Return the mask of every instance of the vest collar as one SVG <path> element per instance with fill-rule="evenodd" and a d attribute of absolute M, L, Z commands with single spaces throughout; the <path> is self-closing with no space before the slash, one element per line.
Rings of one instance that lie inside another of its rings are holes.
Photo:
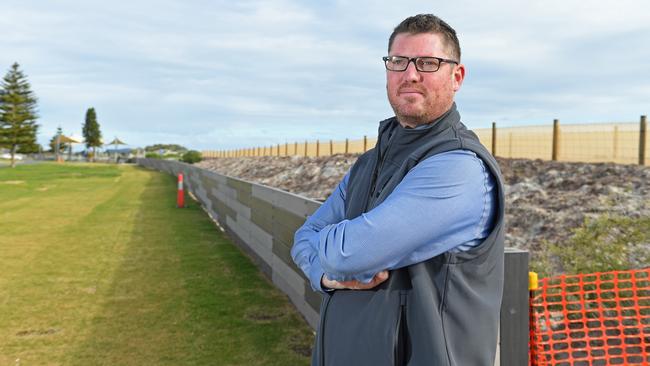
<path fill-rule="evenodd" d="M 398 121 L 396 117 L 392 117 L 381 122 L 379 128 L 379 135 L 380 137 L 386 133 L 390 135 L 397 134 L 394 139 L 399 145 L 406 144 L 411 144 L 421 138 L 430 138 L 446 131 L 454 125 L 460 122 L 460 115 L 457 110 L 455 102 L 454 102 L 449 110 L 433 121 L 427 124 L 417 126 L 416 128 L 404 128 Z"/>

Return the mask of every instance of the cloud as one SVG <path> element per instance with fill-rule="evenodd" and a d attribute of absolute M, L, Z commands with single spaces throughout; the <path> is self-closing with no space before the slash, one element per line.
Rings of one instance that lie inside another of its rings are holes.
<path fill-rule="evenodd" d="M 639 0 L 623 0 L 614 5 L 609 2 L 557 1 L 466 1 L 431 4 L 413 0 L 398 2 L 353 1 L 305 2 L 294 0 L 195 1 L 165 0 L 144 0 L 114 3 L 72 0 L 52 2 L 7 0 L 3 5 L 0 65 L 6 70 L 16 60 L 22 65 L 39 99 L 43 144 L 61 123 L 64 130 L 79 133 L 86 107 L 95 106 L 105 135 L 124 137 L 130 143 L 143 146 L 158 142 L 179 142 L 201 150 L 281 143 L 288 139 L 341 138 L 375 134 L 378 121 L 392 114 L 385 97 L 384 69 L 379 58 L 386 53 L 387 38 L 393 27 L 406 16 L 434 11 L 458 30 L 468 74 L 457 100 L 464 119 L 474 127 L 487 127 L 492 120 L 510 124 L 541 123 L 555 118 L 579 122 L 635 119 L 645 111 L 650 79 L 650 49 L 645 45 L 650 37 L 649 3 Z"/>

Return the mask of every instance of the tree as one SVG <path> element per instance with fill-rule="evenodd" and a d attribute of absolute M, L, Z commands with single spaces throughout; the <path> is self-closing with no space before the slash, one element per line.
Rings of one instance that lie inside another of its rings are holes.
<path fill-rule="evenodd" d="M 96 153 L 96 148 L 102 146 L 100 126 L 97 120 L 95 109 L 91 107 L 87 110 L 84 123 L 82 128 L 82 132 L 85 142 L 87 148 L 93 148 L 92 158 L 93 160 Z"/>
<path fill-rule="evenodd" d="M 38 126 L 36 123 L 38 117 L 36 111 L 37 100 L 27 80 L 27 78 L 19 68 L 19 63 L 14 63 L 3 79 L 0 85 L 0 147 L 5 147 L 10 150 L 11 158 L 11 167 L 15 167 L 15 154 L 18 152 L 31 152 L 38 151 L 38 145 L 36 142 L 36 137 Z"/>
<path fill-rule="evenodd" d="M 153 144 L 155 145 L 146 146 L 145 149 L 146 152 L 159 152 L 159 150 L 171 151 L 183 154 L 189 150 L 183 146 L 176 144 Z"/>
<path fill-rule="evenodd" d="M 62 128 L 59 126 L 56 133 L 51 139 L 49 143 L 50 150 L 55 153 L 56 153 L 57 136 L 59 136 L 63 135 Z M 57 152 L 61 153 L 65 151 L 68 147 L 68 144 L 64 142 L 60 141 L 59 142 L 59 151 Z"/>
<path fill-rule="evenodd" d="M 187 163 L 192 164 L 199 162 L 202 160 L 202 154 L 198 151 L 194 150 L 190 150 L 182 155 L 181 160 L 182 161 Z"/>

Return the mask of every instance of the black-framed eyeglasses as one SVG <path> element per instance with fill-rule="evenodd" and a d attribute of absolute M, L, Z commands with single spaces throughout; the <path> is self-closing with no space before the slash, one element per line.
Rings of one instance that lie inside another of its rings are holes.
<path fill-rule="evenodd" d="M 405 71 L 408 67 L 409 63 L 413 62 L 417 70 L 421 72 L 434 72 L 438 71 L 442 63 L 452 63 L 457 65 L 459 63 L 454 60 L 437 57 L 413 57 L 411 58 L 403 56 L 384 56 L 382 58 L 385 63 L 386 70 L 401 72 Z"/>

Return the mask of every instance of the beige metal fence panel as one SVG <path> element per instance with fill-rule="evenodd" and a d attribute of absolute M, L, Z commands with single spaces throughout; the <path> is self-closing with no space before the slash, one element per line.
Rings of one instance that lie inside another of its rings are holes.
<path fill-rule="evenodd" d="M 497 144 L 496 145 L 496 155 L 501 157 L 512 158 L 542 159 L 547 160 L 551 160 L 553 130 L 552 126 L 529 126 L 525 127 L 516 127 L 498 128 L 496 135 Z"/>
<path fill-rule="evenodd" d="M 624 164 L 633 164 L 638 163 L 638 150 L 639 134 L 638 125 L 633 123 L 615 123 L 610 124 L 565 125 L 560 127 L 560 152 L 558 160 L 565 161 L 596 162 L 612 162 Z"/>
<path fill-rule="evenodd" d="M 555 145 L 556 159 L 560 161 L 593 162 L 611 162 L 623 164 L 639 164 L 640 135 L 641 136 L 639 123 L 625 123 L 588 124 L 557 124 L 558 129 L 554 143 L 554 124 L 535 126 L 507 127 L 496 128 L 496 134 L 492 127 L 473 130 L 487 149 L 499 157 L 552 160 Z M 365 137 L 361 139 L 304 141 L 226 151 L 202 151 L 203 156 L 207 158 L 246 156 L 280 156 L 295 155 L 312 157 L 346 153 L 358 154 L 373 148 L 376 144 L 376 138 Z M 645 165 L 650 165 L 650 144 L 646 135 L 645 152 Z"/>

